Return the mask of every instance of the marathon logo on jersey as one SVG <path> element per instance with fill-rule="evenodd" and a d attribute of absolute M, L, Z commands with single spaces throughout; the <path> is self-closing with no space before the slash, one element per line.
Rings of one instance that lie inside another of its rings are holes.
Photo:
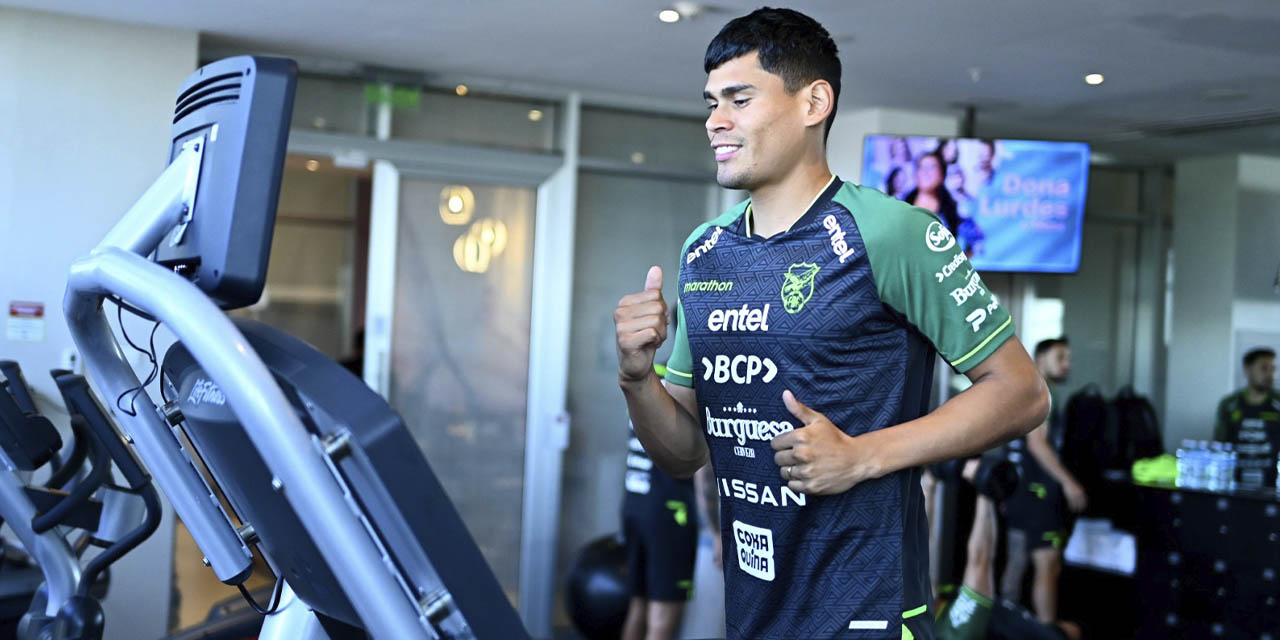
<path fill-rule="evenodd" d="M 777 507 L 806 506 L 806 495 L 792 490 L 787 485 L 772 486 L 765 484 L 759 484 L 735 478 L 717 478 L 718 493 L 722 498 L 742 500 L 754 505 Z"/>
<path fill-rule="evenodd" d="M 736 544 L 739 567 L 748 574 L 765 581 L 773 581 L 775 576 L 773 535 L 771 530 L 750 525 L 734 520 L 733 525 L 734 540 Z"/>
<path fill-rule="evenodd" d="M 715 245 L 723 233 L 723 229 L 717 226 L 709 239 L 702 243 L 687 254 L 686 264 L 692 263 L 693 261 L 710 251 Z"/>
<path fill-rule="evenodd" d="M 713 416 L 709 407 L 705 408 L 706 428 L 708 434 L 715 437 L 735 439 L 738 445 L 745 445 L 749 441 L 767 442 L 779 435 L 794 430 L 794 426 L 790 422 L 780 421 L 757 420 L 742 418 L 721 418 Z M 738 413 L 751 414 L 756 413 L 757 409 L 745 407 L 740 402 L 737 408 Z M 735 411 L 731 408 L 725 408 L 725 411 Z"/>
<path fill-rule="evenodd" d="M 707 292 L 722 293 L 731 291 L 734 285 L 733 281 L 721 281 L 713 279 L 705 281 L 694 281 L 686 282 L 683 288 L 683 293 L 702 292 Z"/>
<path fill-rule="evenodd" d="M 225 405 L 226 399 L 224 394 L 217 385 L 206 379 L 199 378 L 193 387 L 187 399 L 189 403 L 195 406 L 206 404 Z"/>
<path fill-rule="evenodd" d="M 939 271 L 935 273 L 935 277 L 938 283 L 941 283 L 952 276 L 958 268 L 966 263 L 966 257 L 963 252 L 959 252 L 953 257 L 951 261 L 942 267 Z"/>
<path fill-rule="evenodd" d="M 833 251 L 838 258 L 840 263 L 844 263 L 848 258 L 852 257 L 855 253 L 854 249 L 850 248 L 845 239 L 846 235 L 835 216 L 829 214 L 824 218 L 823 223 L 824 227 L 828 230 L 831 246 Z"/>
<path fill-rule="evenodd" d="M 744 332 L 769 331 L 768 318 L 771 305 L 767 303 L 761 308 L 751 308 L 746 303 L 739 309 L 715 309 L 709 314 L 707 326 L 710 331 L 715 332 L 729 331 L 736 332 Z"/>
<path fill-rule="evenodd" d="M 751 384 L 761 373 L 765 374 L 760 378 L 766 384 L 771 382 L 776 376 L 778 369 L 774 362 L 768 358 L 763 358 L 753 355 L 736 355 L 731 357 L 726 355 L 716 355 L 713 360 L 702 356 L 702 363 L 704 367 L 704 381 L 714 380 L 715 383 L 722 384 L 732 381 L 737 384 Z"/>
<path fill-rule="evenodd" d="M 935 220 L 926 228 L 925 239 L 926 245 L 931 251 L 938 252 L 947 251 L 955 245 L 955 236 L 939 221 Z"/>
<path fill-rule="evenodd" d="M 970 270 L 967 279 L 967 285 L 953 290 L 949 293 L 955 301 L 957 307 L 962 305 L 974 295 L 978 293 L 987 293 L 983 287 L 980 277 L 977 272 Z"/>

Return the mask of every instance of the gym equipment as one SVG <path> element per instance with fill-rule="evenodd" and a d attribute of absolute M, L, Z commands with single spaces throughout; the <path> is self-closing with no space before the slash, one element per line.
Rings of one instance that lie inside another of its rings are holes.
<path fill-rule="evenodd" d="M 160 521 L 159 499 L 148 478 L 114 430 L 100 405 L 90 396 L 83 377 L 55 370 L 55 380 L 65 398 L 76 438 L 72 451 L 43 486 L 27 486 L 23 476 L 57 460 L 62 441 L 53 425 L 41 415 L 23 410 L 14 389 L 26 386 L 16 363 L 6 361 L 2 366 L 10 392 L 0 394 L 0 504 L 0 513 L 37 565 L 34 581 L 31 567 L 6 575 L 2 581 L 8 614 L 23 602 L 27 605 L 11 634 L 20 639 L 37 638 L 91 640 L 101 638 L 103 626 L 100 598 L 106 593 L 108 567 L 154 532 Z M 90 545 L 104 548 L 82 567 L 79 558 Z M 113 466 L 128 482 L 127 488 L 110 484 Z M 85 532 L 76 542 L 69 543 L 64 534 L 74 529 Z M 93 466 L 81 477 L 81 467 L 87 459 Z M 70 482 L 70 493 L 59 489 Z"/>
<path fill-rule="evenodd" d="M 256 547 L 279 578 L 274 606 L 268 607 L 260 638 L 523 639 L 528 635 L 399 416 L 360 380 L 301 341 L 254 321 L 232 321 L 221 311 L 254 303 L 264 283 L 296 75 L 292 60 L 244 56 L 214 62 L 196 71 L 182 85 L 175 108 L 169 166 L 92 252 L 72 265 L 63 307 L 70 329 L 100 395 L 117 399 L 119 423 L 222 582 L 241 586 L 250 573 L 252 547 Z M 163 324 L 179 339 L 163 358 L 160 408 L 156 406 L 117 345 L 101 303 L 114 299 L 136 314 Z M 194 464 L 198 457 L 242 524 L 233 523 Z"/>
<path fill-rule="evenodd" d="M 1019 479 L 1017 467 L 1002 456 L 991 454 L 978 457 L 979 463 L 972 482 L 974 489 L 998 504 L 1011 496 L 1016 489 Z M 962 476 L 963 468 L 971 458 L 959 458 L 928 465 L 928 470 L 940 479 L 961 482 L 967 482 Z"/>
<path fill-rule="evenodd" d="M 627 578 L 628 570 L 625 548 L 613 534 L 590 541 L 577 555 L 570 567 L 566 580 L 565 596 L 568 613 L 576 629 L 590 640 L 615 640 L 620 637 L 628 611 L 630 596 Z"/>

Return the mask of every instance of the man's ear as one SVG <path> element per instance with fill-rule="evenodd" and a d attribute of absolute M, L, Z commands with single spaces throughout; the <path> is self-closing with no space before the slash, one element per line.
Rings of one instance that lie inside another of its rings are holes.
<path fill-rule="evenodd" d="M 822 122 L 830 116 L 835 102 L 834 89 L 828 81 L 820 79 L 811 83 L 800 91 L 804 99 L 804 122 L 806 126 L 813 126 Z"/>

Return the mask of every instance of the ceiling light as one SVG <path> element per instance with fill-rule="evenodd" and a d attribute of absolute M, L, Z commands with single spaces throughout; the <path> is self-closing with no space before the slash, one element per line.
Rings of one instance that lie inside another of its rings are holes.
<path fill-rule="evenodd" d="M 632 153 L 630 157 L 631 162 L 635 164 L 643 164 L 646 160 L 645 154 L 641 152 L 637 151 Z"/>
<path fill-rule="evenodd" d="M 459 96 L 463 96 L 467 95 L 469 91 L 468 87 L 464 84 L 460 84 L 455 87 L 455 93 Z"/>
<path fill-rule="evenodd" d="M 318 170 L 319 166 L 319 162 L 314 159 L 306 160 L 305 167 L 307 171 L 314 172 Z"/>
<path fill-rule="evenodd" d="M 1105 79 L 1103 75 L 1098 73 L 1091 73 L 1084 77 L 1085 82 L 1090 85 L 1099 85 L 1103 83 Z"/>
<path fill-rule="evenodd" d="M 673 9 L 666 9 L 658 12 L 658 19 L 665 23 L 674 23 L 680 20 L 681 16 L 679 12 Z"/>
<path fill-rule="evenodd" d="M 534 122 L 538 122 L 542 119 L 544 115 L 542 111 L 537 109 L 533 109 L 528 112 L 528 119 Z"/>

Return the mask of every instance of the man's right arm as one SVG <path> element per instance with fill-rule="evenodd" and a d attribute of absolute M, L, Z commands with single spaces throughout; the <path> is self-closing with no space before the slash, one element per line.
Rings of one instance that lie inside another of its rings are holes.
<path fill-rule="evenodd" d="M 1087 497 L 1084 489 L 1062 462 L 1050 443 L 1048 435 L 1049 428 L 1047 420 L 1027 435 L 1027 446 L 1029 451 L 1044 470 L 1058 482 L 1062 487 L 1069 506 L 1073 512 L 1082 512 L 1087 505 Z"/>
<path fill-rule="evenodd" d="M 1229 441 L 1230 434 L 1228 424 L 1228 400 L 1224 399 L 1219 403 L 1216 416 L 1213 439 L 1215 441 L 1224 442 Z"/>
<path fill-rule="evenodd" d="M 653 461 L 666 472 L 678 478 L 688 478 L 709 461 L 709 455 L 697 417 L 696 398 L 693 389 L 675 385 L 665 386 L 653 370 L 654 354 L 667 336 L 667 306 L 661 294 L 662 272 L 659 267 L 652 267 L 647 276 L 644 291 L 626 296 L 619 303 L 614 315 L 619 361 L 619 381 L 636 435 Z"/>

